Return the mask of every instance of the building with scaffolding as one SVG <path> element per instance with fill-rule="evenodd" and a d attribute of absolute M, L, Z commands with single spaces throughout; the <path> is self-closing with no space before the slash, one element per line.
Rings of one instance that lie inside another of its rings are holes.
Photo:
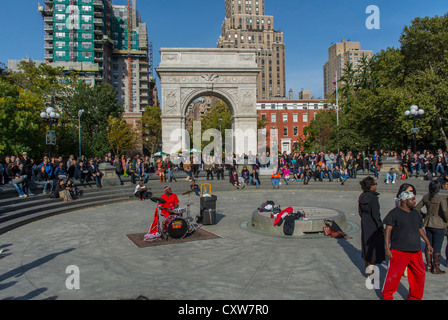
<path fill-rule="evenodd" d="M 157 96 L 153 94 L 155 90 L 155 80 L 152 75 L 151 56 L 152 50 L 148 38 L 147 24 L 141 20 L 140 14 L 137 8 L 136 0 L 128 0 L 128 5 L 114 5 L 111 0 L 46 0 L 43 6 L 39 4 L 38 8 L 44 20 L 45 60 L 55 67 L 62 67 L 68 71 L 75 70 L 87 84 L 94 85 L 102 83 L 110 83 L 117 91 L 117 100 L 123 104 L 124 110 L 124 117 L 128 123 L 135 125 L 148 105 L 157 105 Z"/>

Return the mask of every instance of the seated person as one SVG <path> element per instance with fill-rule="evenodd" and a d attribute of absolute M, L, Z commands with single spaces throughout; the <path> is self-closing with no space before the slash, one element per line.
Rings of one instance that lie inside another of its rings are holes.
<path fill-rule="evenodd" d="M 241 173 L 241 177 L 243 180 L 245 184 L 247 184 L 249 180 L 250 173 L 248 169 L 247 170 L 247 166 L 244 166 Z"/>
<path fill-rule="evenodd" d="M 8 181 L 8 184 L 14 187 L 17 192 L 18 193 L 20 198 L 24 198 L 27 197 L 23 189 L 23 183 L 13 183 L 16 182 L 15 179 L 20 177 L 17 172 L 17 168 L 13 163 L 9 163 L 6 169 L 5 168 L 5 173 L 6 181 Z"/>
<path fill-rule="evenodd" d="M 335 165 L 333 172 L 333 179 L 340 179 L 342 175 L 342 173 L 339 166 L 337 165 Z"/>
<path fill-rule="evenodd" d="M 48 186 L 50 186 L 52 192 L 54 188 L 54 181 L 50 179 L 50 178 L 44 166 L 41 166 L 39 172 L 37 176 L 37 181 L 35 181 L 36 184 L 45 186 L 44 187 L 43 192 L 44 194 L 48 194 L 47 193 Z"/>
<path fill-rule="evenodd" d="M 89 159 L 89 164 L 87 168 L 88 172 L 87 181 L 91 180 L 95 180 L 95 181 L 97 188 L 102 188 L 101 184 L 101 180 L 102 174 L 99 170 L 99 169 L 96 163 L 91 159 L 90 161 Z"/>
<path fill-rule="evenodd" d="M 281 174 L 278 168 L 277 168 L 275 172 L 271 175 L 271 181 L 274 189 L 278 189 L 279 188 L 280 180 L 280 176 Z"/>
<path fill-rule="evenodd" d="M 255 183 L 257 189 L 258 189 L 260 185 L 258 172 L 257 172 L 254 167 L 254 169 L 252 169 L 252 172 L 249 177 L 249 184 Z"/>
<path fill-rule="evenodd" d="M 62 180 L 61 178 L 56 186 L 55 191 L 55 193 L 57 193 L 59 198 L 63 199 L 64 202 L 68 202 L 73 200 L 73 199 L 70 193 L 70 188 L 66 186 L 65 180 Z"/>
<path fill-rule="evenodd" d="M 237 174 L 238 173 L 234 170 L 233 170 L 229 180 L 232 185 L 238 189 L 241 187 L 244 188 L 245 186 L 241 181 Z"/>
<path fill-rule="evenodd" d="M 165 200 L 166 200 L 166 203 L 160 205 L 166 210 L 162 210 L 162 214 L 165 218 L 169 216 L 172 212 L 172 210 L 179 207 L 179 201 L 177 195 L 173 193 L 171 187 L 167 186 L 163 189 L 165 193 L 160 197 Z"/>
<path fill-rule="evenodd" d="M 68 168 L 67 169 L 67 177 L 70 179 L 74 179 L 75 177 L 75 171 L 77 162 L 76 160 L 72 160 Z"/>
<path fill-rule="evenodd" d="M 314 174 L 313 170 L 312 170 L 308 164 L 306 164 L 304 168 L 303 177 L 303 179 L 304 185 L 308 185 L 309 181 Z"/>
<path fill-rule="evenodd" d="M 400 174 L 401 173 L 397 170 L 396 170 L 395 166 L 392 166 L 390 170 L 386 174 L 386 179 L 385 183 L 388 184 L 391 179 L 392 184 L 395 184 L 397 178 Z"/>
<path fill-rule="evenodd" d="M 282 170 L 281 168 L 283 178 L 287 186 L 288 184 L 289 186 L 290 176 L 290 170 L 288 165 L 286 163 L 282 168 Z"/>
<path fill-rule="evenodd" d="M 84 183 L 88 175 L 88 172 L 87 167 L 84 163 L 83 161 L 79 161 L 77 165 L 75 166 L 74 175 L 74 179 L 78 180 L 81 182 L 79 183 Z"/>
<path fill-rule="evenodd" d="M 345 182 L 349 176 L 348 171 L 347 173 L 345 168 L 342 169 L 342 171 L 340 167 L 336 165 L 334 170 L 333 173 L 333 177 L 334 179 L 338 179 L 340 180 L 342 185 L 346 183 Z"/>
<path fill-rule="evenodd" d="M 299 165 L 298 166 L 297 162 L 293 169 L 293 176 L 296 181 L 301 181 L 303 178 L 303 167 Z"/>
<path fill-rule="evenodd" d="M 66 189 L 69 190 L 70 194 L 72 197 L 72 199 L 76 199 L 80 196 L 82 196 L 82 191 L 78 189 L 75 185 L 71 180 L 67 180 L 66 185 Z"/>
<path fill-rule="evenodd" d="M 58 167 L 55 169 L 54 174 L 55 178 L 60 179 L 66 179 L 68 174 L 66 168 L 65 169 L 64 164 L 61 160 L 58 164 Z"/>
<path fill-rule="evenodd" d="M 314 172 L 314 177 L 313 175 L 314 181 L 317 181 L 318 178 L 321 183 L 323 181 L 322 176 L 321 177 L 322 171 L 321 166 L 318 165 L 316 168 L 316 170 Z"/>
<path fill-rule="evenodd" d="M 372 163 L 370 167 L 370 171 L 374 173 L 374 176 L 376 180 L 379 176 L 379 170 L 378 166 L 374 163 Z"/>
<path fill-rule="evenodd" d="M 326 164 L 323 169 L 321 173 L 321 177 L 322 179 L 326 177 L 328 177 L 330 183 L 333 180 L 332 173 L 331 169 Z"/>
<path fill-rule="evenodd" d="M 144 184 L 144 182 L 140 180 L 136 187 L 134 192 L 134 196 L 139 198 L 141 201 L 145 199 L 146 199 L 148 193 L 148 189 L 147 188 Z"/>
<path fill-rule="evenodd" d="M 190 185 L 191 190 L 195 191 L 193 192 L 198 196 L 200 196 L 200 187 L 195 183 L 195 179 L 193 178 L 191 186 Z"/>

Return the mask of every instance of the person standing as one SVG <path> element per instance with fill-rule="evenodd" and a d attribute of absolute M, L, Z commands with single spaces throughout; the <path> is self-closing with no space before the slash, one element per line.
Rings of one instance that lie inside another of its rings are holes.
<path fill-rule="evenodd" d="M 389 260 L 388 270 L 384 284 L 382 294 L 384 300 L 393 300 L 393 295 L 397 290 L 401 279 L 405 269 L 408 268 L 409 293 L 407 300 L 419 300 L 423 299 L 426 274 L 425 267 L 422 256 L 420 237 L 424 240 L 427 245 L 429 254 L 433 254 L 433 248 L 423 229 L 423 221 L 419 213 L 415 208 L 415 195 L 409 191 L 404 191 L 399 195 L 400 206 L 392 209 L 383 221 L 386 226 L 385 233 L 386 256 Z"/>
<path fill-rule="evenodd" d="M 370 266 L 379 264 L 386 260 L 385 252 L 384 231 L 383 224 L 381 218 L 379 199 L 379 194 L 377 191 L 377 183 L 375 179 L 371 177 L 367 177 L 360 182 L 360 184 L 363 192 L 358 199 L 358 211 L 361 218 L 361 234 L 362 256 L 364 260 L 366 269 Z"/>
<path fill-rule="evenodd" d="M 432 180 L 429 186 L 429 191 L 417 205 L 416 210 L 421 213 L 421 210 L 425 205 L 427 212 L 424 222 L 425 230 L 428 238 L 434 250 L 432 257 L 429 253 L 427 246 L 425 250 L 425 256 L 427 264 L 426 271 L 435 274 L 445 274 L 446 272 L 440 269 L 441 252 L 447 226 L 448 218 L 448 211 L 447 196 L 441 194 L 442 184 L 437 180 Z M 444 189 L 447 183 L 445 179 L 444 184 Z"/>

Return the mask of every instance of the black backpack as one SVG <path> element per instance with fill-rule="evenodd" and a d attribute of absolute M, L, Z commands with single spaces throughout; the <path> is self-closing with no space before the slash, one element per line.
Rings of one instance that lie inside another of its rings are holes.
<path fill-rule="evenodd" d="M 276 207 L 275 203 L 272 201 L 267 201 L 265 202 L 261 205 L 259 209 L 260 209 L 260 212 L 273 212 Z M 272 207 L 272 209 L 269 209 L 265 208 L 269 205 L 273 206 Z"/>

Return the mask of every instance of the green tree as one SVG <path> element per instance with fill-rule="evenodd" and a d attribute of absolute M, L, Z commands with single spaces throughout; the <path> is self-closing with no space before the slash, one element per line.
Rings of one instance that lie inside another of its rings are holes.
<path fill-rule="evenodd" d="M 72 142 L 60 147 L 67 149 L 62 151 L 67 152 L 66 150 L 73 150 L 74 142 L 78 140 L 78 114 L 80 110 L 85 110 L 81 118 L 82 146 L 83 153 L 88 157 L 97 156 L 101 156 L 109 151 L 109 143 L 107 138 L 107 134 L 109 127 L 108 121 L 110 117 L 122 119 L 123 107 L 117 103 L 116 96 L 116 92 L 110 84 L 101 84 L 92 87 L 81 81 L 74 86 L 74 91 L 69 101 L 62 114 L 63 117 L 61 125 L 58 129 L 61 135 L 64 130 L 68 142 L 72 139 Z"/>
<path fill-rule="evenodd" d="M 56 68 L 46 65 L 42 65 L 36 66 L 34 63 L 22 61 L 19 65 L 20 72 L 14 73 L 6 73 L 2 72 L 0 79 L 1 83 L 0 101 L 1 137 L 2 144 L 0 153 L 7 154 L 18 154 L 25 150 L 33 157 L 40 159 L 43 153 L 47 151 L 45 143 L 45 131 L 49 128 L 40 118 L 40 113 L 44 111 L 47 106 L 53 106 L 60 113 L 62 103 L 70 94 L 70 83 L 72 78 L 67 77 L 61 69 Z"/>
<path fill-rule="evenodd" d="M 111 115 L 108 120 L 108 125 L 107 138 L 112 152 L 116 155 L 122 154 L 129 150 L 134 148 L 136 144 L 136 138 L 137 134 L 133 129 L 132 125 L 126 123 L 126 121 L 121 118 L 113 118 Z"/>
<path fill-rule="evenodd" d="M 316 151 L 323 151 L 325 152 L 333 147 L 332 144 L 332 136 L 337 133 L 333 130 L 336 126 L 336 116 L 334 111 L 330 111 L 324 110 L 317 113 L 314 119 L 310 124 L 310 125 L 304 128 L 304 134 L 306 138 L 302 143 L 305 151 L 307 152 Z"/>
<path fill-rule="evenodd" d="M 161 141 L 162 128 L 161 123 L 161 109 L 157 106 L 148 106 L 143 114 L 141 119 L 138 123 L 138 127 L 140 132 L 143 150 L 152 154 L 158 151 L 158 148 Z"/>
<path fill-rule="evenodd" d="M 448 14 L 442 17 L 424 18 L 416 18 L 411 25 L 404 28 L 400 38 L 401 48 L 388 48 L 378 53 L 370 60 L 362 59 L 356 73 L 349 62 L 345 65 L 344 74 L 341 78 L 341 84 L 338 91 L 340 99 L 340 123 L 338 135 L 330 135 L 337 141 L 336 145 L 352 149 L 357 145 L 369 149 L 399 149 L 408 147 L 411 143 L 413 138 L 410 131 L 414 124 L 405 117 L 404 113 L 410 106 L 415 104 L 426 111 L 425 115 L 416 123 L 420 130 L 417 138 L 421 149 L 429 147 L 435 148 L 443 144 L 448 149 L 447 127 L 448 123 L 448 109 L 445 104 L 448 99 L 448 65 L 446 57 L 448 50 Z"/>

